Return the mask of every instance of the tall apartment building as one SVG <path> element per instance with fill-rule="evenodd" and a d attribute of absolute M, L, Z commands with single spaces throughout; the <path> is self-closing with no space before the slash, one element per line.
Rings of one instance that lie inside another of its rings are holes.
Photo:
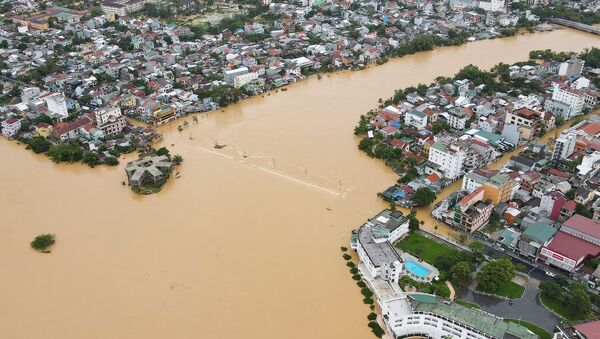
<path fill-rule="evenodd" d="M 463 167 L 467 154 L 466 149 L 464 146 L 456 144 L 446 145 L 437 141 L 430 147 L 428 160 L 437 166 L 446 179 L 454 180 L 463 174 Z"/>
<path fill-rule="evenodd" d="M 569 116 L 565 116 L 566 120 L 574 116 L 582 114 L 583 109 L 585 104 L 585 94 L 582 90 L 575 89 L 565 85 L 561 86 L 559 84 L 553 83 L 554 89 L 552 97 L 552 100 L 561 102 L 565 103 L 570 106 L 571 109 L 569 113 Z"/>
<path fill-rule="evenodd" d="M 555 141 L 555 146 L 552 155 L 552 162 L 556 164 L 559 160 L 563 159 L 567 159 L 573 152 L 575 148 L 576 140 L 576 135 L 570 132 L 565 134 L 561 134 Z"/>

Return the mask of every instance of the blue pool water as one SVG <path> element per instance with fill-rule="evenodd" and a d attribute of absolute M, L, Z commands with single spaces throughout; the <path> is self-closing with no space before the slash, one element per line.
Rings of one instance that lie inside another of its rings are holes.
<path fill-rule="evenodd" d="M 429 275 L 430 271 L 424 267 L 415 262 L 411 260 L 406 260 L 404 265 L 409 272 L 418 277 L 423 278 Z"/>

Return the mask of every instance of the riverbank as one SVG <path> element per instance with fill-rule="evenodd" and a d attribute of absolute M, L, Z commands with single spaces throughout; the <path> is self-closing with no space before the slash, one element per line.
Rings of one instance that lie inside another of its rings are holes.
<path fill-rule="evenodd" d="M 158 128 L 164 138 L 156 147 L 164 146 L 185 157 L 185 175 L 175 184 L 169 181 L 158 195 L 141 197 L 122 186 L 126 156 L 117 167 L 99 167 L 92 171 L 82 164 L 65 165 L 53 163 L 6 140 L 0 140 L 0 156 L 7 160 L 0 169 L 3 180 L 0 184 L 1 228 L 5 242 L 0 248 L 0 264 L 5 270 L 0 298 L 5 306 L 0 312 L 0 336 L 18 339 L 38 336 L 68 338 L 190 338 L 190 332 L 212 338 L 278 338 L 335 338 L 364 339 L 372 336 L 365 320 L 366 310 L 346 266 L 341 264 L 339 246 L 348 244 L 350 231 L 388 205 L 376 198 L 376 193 L 395 182 L 397 176 L 380 162 L 369 158 L 356 149 L 358 141 L 350 132 L 359 116 L 381 97 L 389 97 L 396 88 L 432 81 L 439 74 L 449 75 L 470 62 L 486 69 L 501 61 L 512 62 L 526 58 L 530 49 L 579 50 L 598 44 L 598 39 L 570 29 L 551 32 L 475 42 L 458 47 L 446 47 L 397 59 L 361 72 L 341 72 L 319 80 L 314 78 L 289 86 L 289 90 L 263 98 L 255 97 L 213 113 L 198 115 L 200 121 L 179 133 L 176 121 Z M 42 233 L 58 234 L 61 243 L 50 254 L 40 255 L 29 248 L 30 240 Z M 52 313 L 39 306 L 39 299 L 52 306 Z M 214 139 L 229 146 L 215 151 Z M 432 220 L 420 217 L 430 229 L 434 224 Z M 270 319 L 270 326 L 264 326 L 264 318 Z M 437 232 L 447 231 L 442 225 Z"/>

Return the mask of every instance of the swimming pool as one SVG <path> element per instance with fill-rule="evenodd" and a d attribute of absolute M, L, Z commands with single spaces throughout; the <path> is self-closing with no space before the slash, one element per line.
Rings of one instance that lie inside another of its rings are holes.
<path fill-rule="evenodd" d="M 423 278 L 428 276 L 430 272 L 430 270 L 411 260 L 406 260 L 404 264 L 407 270 L 412 274 L 420 278 Z"/>

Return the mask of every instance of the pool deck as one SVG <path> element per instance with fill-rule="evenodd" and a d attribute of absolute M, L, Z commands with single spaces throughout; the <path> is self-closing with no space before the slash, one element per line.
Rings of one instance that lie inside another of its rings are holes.
<path fill-rule="evenodd" d="M 429 271 L 428 275 L 424 277 L 420 277 L 413 274 L 407 269 L 405 264 L 405 272 L 402 273 L 407 275 L 414 280 L 424 282 L 430 282 L 439 275 L 439 271 L 432 265 L 408 253 L 399 251 L 401 257 L 404 262 L 411 261 L 421 266 Z"/>

